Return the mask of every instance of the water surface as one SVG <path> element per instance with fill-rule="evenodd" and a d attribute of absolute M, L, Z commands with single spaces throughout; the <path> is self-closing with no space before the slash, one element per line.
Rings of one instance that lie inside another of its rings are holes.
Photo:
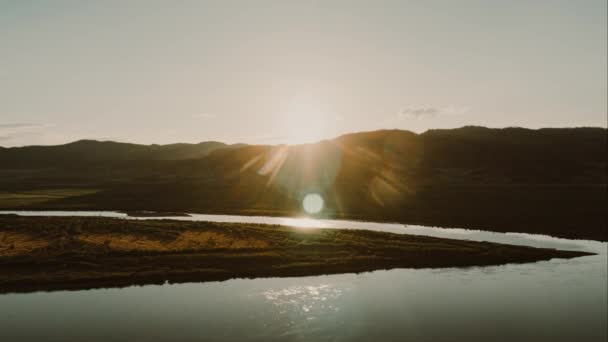
<path fill-rule="evenodd" d="M 114 289 L 0 295 L 0 341 L 73 341 L 172 340 L 265 341 L 275 339 L 291 341 L 452 341 L 456 340 L 477 341 L 487 340 L 502 341 L 524 340 L 535 341 L 606 341 L 608 312 L 607 283 L 607 244 L 595 241 L 561 239 L 540 235 L 465 230 L 366 222 L 194 214 L 190 217 L 173 217 L 169 219 L 280 224 L 308 227 L 367 229 L 392 232 L 595 252 L 599 255 L 564 260 L 560 259 L 529 264 L 466 268 L 420 269 L 398 269 L 365 273 L 289 278 L 237 279 L 221 282 L 155 285 Z M 72 215 L 126 217 L 125 214 L 110 212 L 18 212 L 24 215 Z"/>

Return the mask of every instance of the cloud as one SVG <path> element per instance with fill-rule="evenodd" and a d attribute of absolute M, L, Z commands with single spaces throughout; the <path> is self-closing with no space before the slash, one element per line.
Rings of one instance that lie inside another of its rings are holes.
<path fill-rule="evenodd" d="M 39 134 L 35 132 L 18 132 L 16 133 L 0 133 L 0 141 L 9 141 L 29 136 L 34 136 Z"/>
<path fill-rule="evenodd" d="M 28 123 L 7 123 L 5 124 L 0 124 L 0 130 L 15 129 L 20 129 L 37 127 L 44 126 L 40 124 Z"/>
<path fill-rule="evenodd" d="M 0 141 L 8 141 L 8 142 L 21 139 L 21 138 L 34 136 L 42 134 L 43 128 L 47 126 L 43 124 L 29 123 L 0 123 Z"/>
<path fill-rule="evenodd" d="M 398 119 L 416 119 L 431 118 L 439 116 L 450 115 L 459 115 L 468 112 L 468 107 L 455 106 L 452 105 L 443 107 L 425 106 L 410 106 L 405 108 L 398 113 Z"/>

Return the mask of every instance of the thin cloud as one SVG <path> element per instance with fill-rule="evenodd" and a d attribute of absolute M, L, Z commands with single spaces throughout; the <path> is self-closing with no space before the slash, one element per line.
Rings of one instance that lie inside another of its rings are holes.
<path fill-rule="evenodd" d="M 43 128 L 47 126 L 43 124 L 29 123 L 0 123 L 0 141 L 6 142 L 10 142 L 16 140 L 26 137 L 41 135 L 43 132 Z"/>
<path fill-rule="evenodd" d="M 6 133 L 0 134 L 0 141 L 8 141 L 25 137 L 30 136 L 35 136 L 40 134 L 41 133 L 28 131 L 29 132 L 20 132 Z"/>
<path fill-rule="evenodd" d="M 452 105 L 443 107 L 425 106 L 410 106 L 405 108 L 398 113 L 398 119 L 414 119 L 433 118 L 438 116 L 451 115 L 459 115 L 468 112 L 468 107 L 453 106 Z"/>
<path fill-rule="evenodd" d="M 38 127 L 44 126 L 42 124 L 26 123 L 7 123 L 3 124 L 0 124 L 0 130 L 11 129 L 20 129 Z"/>

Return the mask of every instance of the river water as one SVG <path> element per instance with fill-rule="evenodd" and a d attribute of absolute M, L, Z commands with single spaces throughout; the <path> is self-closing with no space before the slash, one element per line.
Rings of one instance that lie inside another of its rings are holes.
<path fill-rule="evenodd" d="M 548 236 L 415 226 L 370 222 L 253 216 L 205 215 L 193 214 L 189 217 L 172 217 L 168 219 L 277 224 L 304 227 L 369 229 L 404 234 L 411 234 L 593 252 L 597 255 L 564 260 L 560 259 L 524 264 L 483 267 L 426 269 L 397 269 L 364 273 L 290 278 L 236 279 L 220 282 L 136 286 L 125 288 L 0 295 L 0 341 L 265 341 L 274 340 L 299 341 L 606 341 L 608 337 L 608 244 L 596 241 L 560 239 Z M 23 215 L 99 216 L 127 218 L 125 214 L 113 212 L 1 211 Z"/>

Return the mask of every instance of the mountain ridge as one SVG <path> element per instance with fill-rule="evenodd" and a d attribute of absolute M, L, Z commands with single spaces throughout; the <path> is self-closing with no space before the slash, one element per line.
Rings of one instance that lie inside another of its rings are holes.
<path fill-rule="evenodd" d="M 33 145 L 13 146 L 9 147 L 0 145 L 0 149 L 20 149 L 34 147 L 56 147 L 84 143 L 113 143 L 127 145 L 145 146 L 150 147 L 183 146 L 193 146 L 211 143 L 229 146 L 238 146 L 255 145 L 270 146 L 289 145 L 289 146 L 314 144 L 320 142 L 328 140 L 335 140 L 353 135 L 377 133 L 382 132 L 392 132 L 396 131 L 403 132 L 408 132 L 417 135 L 424 135 L 439 132 L 450 132 L 482 130 L 487 131 L 522 131 L 527 132 L 572 131 L 608 131 L 607 127 L 588 126 L 566 127 L 552 127 L 530 128 L 515 126 L 511 126 L 499 128 L 474 125 L 466 125 L 461 127 L 451 128 L 432 128 L 420 133 L 417 133 L 406 129 L 388 128 L 366 131 L 362 131 L 350 132 L 312 142 L 295 144 L 257 144 L 240 142 L 231 144 L 215 140 L 206 140 L 193 143 L 179 142 L 163 144 L 153 143 L 149 144 L 110 140 L 101 140 L 84 138 L 62 144 L 42 145 Z"/>

